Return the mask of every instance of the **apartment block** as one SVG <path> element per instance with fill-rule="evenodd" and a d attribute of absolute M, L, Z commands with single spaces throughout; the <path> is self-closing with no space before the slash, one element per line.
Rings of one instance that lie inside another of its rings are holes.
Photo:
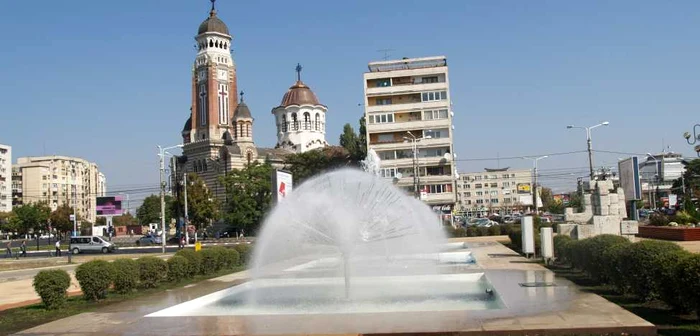
<path fill-rule="evenodd" d="M 11 146 L 0 144 L 0 212 L 8 212 L 12 210 L 12 153 Z"/>
<path fill-rule="evenodd" d="M 532 170 L 510 170 L 506 168 L 500 169 L 486 169 L 482 172 L 461 173 L 457 185 L 459 210 L 469 217 L 482 217 L 497 213 L 504 215 L 512 213 L 525 211 L 532 206 Z"/>
<path fill-rule="evenodd" d="M 647 156 L 645 161 L 640 160 L 639 165 L 642 194 L 642 198 L 646 204 L 662 202 L 664 206 L 675 206 L 675 204 L 668 204 L 670 195 L 675 194 L 680 194 L 680 190 L 675 190 L 672 188 L 674 181 L 680 178 L 685 172 L 685 166 L 682 161 L 690 161 L 693 159 L 685 159 L 681 154 L 670 152 L 661 152 L 651 156 Z"/>
<path fill-rule="evenodd" d="M 96 197 L 106 195 L 106 180 L 104 174 L 100 172 L 97 165 L 80 158 L 61 156 L 44 156 L 42 157 L 25 157 L 17 159 L 17 164 L 13 166 L 13 204 L 18 205 L 39 202 L 47 202 L 53 210 L 64 204 L 75 207 L 79 216 L 90 222 L 96 222 Z"/>
<path fill-rule="evenodd" d="M 368 66 L 369 71 L 364 74 L 365 111 L 368 149 L 373 149 L 381 160 L 382 176 L 393 179 L 397 185 L 412 194 L 419 195 L 424 202 L 446 213 L 451 212 L 456 200 L 454 175 L 453 134 L 447 59 L 443 56 L 419 58 L 406 58 L 399 60 L 371 62 Z"/>

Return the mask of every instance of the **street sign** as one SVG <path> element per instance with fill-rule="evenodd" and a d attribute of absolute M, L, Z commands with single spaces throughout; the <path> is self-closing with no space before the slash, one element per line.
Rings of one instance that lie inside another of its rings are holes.
<path fill-rule="evenodd" d="M 69 218 L 70 220 L 71 221 L 75 221 L 75 216 L 74 214 L 70 214 Z"/>

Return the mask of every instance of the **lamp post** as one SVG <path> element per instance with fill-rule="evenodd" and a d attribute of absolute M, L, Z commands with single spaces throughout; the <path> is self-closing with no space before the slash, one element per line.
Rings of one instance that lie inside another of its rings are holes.
<path fill-rule="evenodd" d="M 700 124 L 695 124 L 693 127 L 693 132 L 692 136 L 690 132 L 685 132 L 683 136 L 685 138 L 689 145 L 694 145 L 699 142 L 700 142 L 700 135 L 697 129 L 700 128 Z M 700 157 L 700 143 L 693 148 L 696 152 L 698 157 Z M 694 140 L 691 143 L 691 138 Z"/>
<path fill-rule="evenodd" d="M 654 160 L 655 169 L 656 173 L 654 177 L 654 180 L 658 180 L 660 177 L 659 173 L 658 160 L 657 158 L 649 153 L 645 154 Z M 649 192 L 650 198 L 650 209 L 656 206 L 656 201 L 655 196 L 652 199 L 652 195 L 655 195 L 655 193 L 653 193 L 653 189 L 652 182 L 651 184 L 652 179 L 650 179 L 650 188 Z M 657 183 L 657 187 L 658 189 L 658 185 Z M 653 181 L 656 182 L 658 181 Z"/>
<path fill-rule="evenodd" d="M 161 227 L 162 231 L 161 235 L 162 243 L 162 253 L 166 253 L 166 244 L 165 211 L 165 183 L 164 179 L 165 169 L 164 159 L 167 149 L 181 148 L 184 146 L 181 144 L 177 145 L 164 148 L 159 145 L 157 146 L 159 150 L 160 170 L 160 190 L 161 212 Z"/>
<path fill-rule="evenodd" d="M 417 137 L 409 131 L 405 132 L 411 137 L 402 137 L 406 141 L 412 141 L 413 158 L 414 178 L 414 189 L 415 197 L 420 200 L 420 183 L 419 170 L 417 158 L 417 143 L 424 139 L 430 139 L 432 136 Z"/>
<path fill-rule="evenodd" d="M 535 214 L 539 213 L 538 212 L 538 207 L 537 198 L 538 194 L 537 181 L 537 177 L 538 161 L 542 159 L 549 157 L 546 155 L 538 157 L 533 158 L 531 157 L 523 157 L 523 159 L 528 159 L 533 160 L 533 167 L 534 165 L 533 174 L 533 186 L 532 184 L 533 192 L 532 191 L 533 198 L 533 206 Z"/>
<path fill-rule="evenodd" d="M 593 162 L 592 153 L 592 147 L 591 130 L 598 127 L 603 126 L 608 126 L 609 122 L 607 121 L 602 122 L 602 123 L 588 127 L 583 127 L 571 125 L 567 125 L 567 129 L 572 129 L 576 128 L 581 129 L 585 129 L 587 138 L 587 147 L 589 159 L 590 179 L 593 180 L 594 178 Z"/>

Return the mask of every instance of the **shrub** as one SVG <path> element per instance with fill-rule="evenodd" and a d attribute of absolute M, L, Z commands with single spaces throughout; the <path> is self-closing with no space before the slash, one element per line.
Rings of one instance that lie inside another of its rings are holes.
<path fill-rule="evenodd" d="M 573 240 L 570 236 L 566 235 L 557 235 L 553 237 L 553 245 L 555 257 L 562 262 L 570 262 L 567 258 L 567 254 L 565 251 L 567 243 L 568 244 Z"/>
<path fill-rule="evenodd" d="M 36 292 L 40 297 L 47 309 L 56 309 L 62 307 L 66 300 L 66 290 L 69 288 L 71 279 L 67 272 L 63 270 L 54 269 L 52 270 L 42 270 L 34 277 L 33 286 Z"/>
<path fill-rule="evenodd" d="M 680 260 L 675 269 L 676 280 L 678 283 L 678 288 L 683 288 L 684 298 L 687 302 L 687 305 L 694 308 L 698 314 L 698 318 L 700 321 L 700 281 L 697 280 L 700 279 L 700 254 L 692 254 Z"/>
<path fill-rule="evenodd" d="M 188 276 L 193 277 L 197 274 L 199 274 L 202 261 L 202 257 L 201 253 L 195 251 L 190 249 L 184 249 L 177 252 L 174 256 L 182 256 L 188 260 Z"/>
<path fill-rule="evenodd" d="M 513 229 L 508 235 L 511 241 L 511 244 L 515 247 L 517 251 L 522 251 L 522 233 L 520 229 Z M 540 249 L 541 239 L 538 231 L 536 229 L 534 233 L 535 253 L 540 254 Z"/>
<path fill-rule="evenodd" d="M 94 301 L 106 298 L 108 288 L 112 282 L 114 270 L 111 264 L 104 260 L 94 260 L 82 264 L 77 267 L 75 274 L 85 298 L 90 301 Z"/>
<path fill-rule="evenodd" d="M 490 231 L 488 227 L 477 227 L 477 236 L 488 236 Z"/>
<path fill-rule="evenodd" d="M 589 243 L 590 245 L 590 240 L 586 239 L 582 240 L 573 241 L 570 245 L 570 251 L 568 252 L 571 259 L 571 265 L 575 268 L 580 270 L 584 270 L 585 264 L 585 255 L 584 257 L 585 252 L 588 248 Z"/>
<path fill-rule="evenodd" d="M 252 257 L 253 250 L 253 246 L 249 244 L 244 243 L 242 244 L 238 244 L 234 246 L 235 250 L 239 253 L 239 264 L 243 265 L 248 263 Z M 461 229 L 462 235 L 459 237 L 464 237 L 466 234 L 466 230 L 462 229 L 464 228 L 459 228 L 460 231 Z"/>
<path fill-rule="evenodd" d="M 651 240 L 645 240 L 632 244 L 629 248 L 628 260 L 621 264 L 623 272 L 629 277 L 630 293 L 643 300 L 648 301 L 659 297 L 663 279 L 663 271 L 660 265 L 676 260 L 678 253 L 682 253 L 682 248 L 678 245 L 670 242 Z"/>
<path fill-rule="evenodd" d="M 114 289 L 119 293 L 128 293 L 137 288 L 139 277 L 139 265 L 135 260 L 127 258 L 121 258 L 115 260 L 112 264 L 114 275 L 113 279 L 114 285 Z"/>
<path fill-rule="evenodd" d="M 649 217 L 649 224 L 655 226 L 667 226 L 671 222 L 670 221 L 669 217 L 663 214 L 655 212 L 656 213 L 652 213 Z"/>
<path fill-rule="evenodd" d="M 148 256 L 146 257 L 142 257 L 137 260 L 139 268 L 139 276 L 141 284 L 144 288 L 154 288 L 167 277 L 168 265 L 166 261 L 156 257 Z"/>
<path fill-rule="evenodd" d="M 676 312 L 687 313 L 692 312 L 694 307 L 690 305 L 690 301 L 685 298 L 686 287 L 678 280 L 677 271 L 678 266 L 682 263 L 684 259 L 691 257 L 691 253 L 685 250 L 681 250 L 674 253 L 662 255 L 663 263 L 657 265 L 656 274 L 656 280 L 659 297 Z"/>
<path fill-rule="evenodd" d="M 617 293 L 622 294 L 629 292 L 629 276 L 623 272 L 623 263 L 626 263 L 629 259 L 629 248 L 631 245 L 630 241 L 625 243 L 620 243 L 609 246 L 604 250 L 602 257 L 605 262 L 601 265 L 607 281 L 614 289 Z"/>
<path fill-rule="evenodd" d="M 626 244 L 631 245 L 631 242 L 626 238 L 618 235 L 602 234 L 588 239 L 585 250 L 581 251 L 582 255 L 580 256 L 583 270 L 588 273 L 593 279 L 605 284 L 607 280 L 604 266 L 607 262 L 604 258 L 604 253 L 606 249 L 613 245 L 620 244 Z"/>
<path fill-rule="evenodd" d="M 466 237 L 473 237 L 477 236 L 477 230 L 476 228 L 472 226 L 473 227 L 467 227 L 466 232 Z"/>
<path fill-rule="evenodd" d="M 200 272 L 203 274 L 210 274 L 218 271 L 219 261 L 219 253 L 217 249 L 210 248 L 206 249 L 202 249 L 200 252 L 202 257 L 202 260 Z"/>
<path fill-rule="evenodd" d="M 694 217 L 687 212 L 683 211 L 678 211 L 673 218 L 673 222 L 674 221 L 681 225 L 688 225 L 686 224 L 694 223 L 695 221 Z"/>
<path fill-rule="evenodd" d="M 223 268 L 226 269 L 231 269 L 235 267 L 240 264 L 240 256 L 238 251 L 237 251 L 233 248 L 226 248 L 221 251 L 224 259 Z"/>
<path fill-rule="evenodd" d="M 500 235 L 501 230 L 500 225 L 495 225 L 488 228 L 488 234 L 489 236 L 493 236 Z"/>
<path fill-rule="evenodd" d="M 177 282 L 189 276 L 189 271 L 190 271 L 188 259 L 182 256 L 176 255 L 167 260 L 168 272 L 168 278 L 170 281 Z"/>
<path fill-rule="evenodd" d="M 513 225 L 507 224 L 505 225 L 499 225 L 500 233 L 500 235 L 508 235 L 513 229 Z"/>

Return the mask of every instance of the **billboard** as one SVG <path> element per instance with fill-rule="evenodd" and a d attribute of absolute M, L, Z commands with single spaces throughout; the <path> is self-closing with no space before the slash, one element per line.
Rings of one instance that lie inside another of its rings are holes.
<path fill-rule="evenodd" d="M 285 198 L 289 196 L 293 189 L 293 177 L 291 173 L 279 170 L 275 170 L 272 174 L 272 185 L 274 189 L 272 192 L 273 198 L 273 202 L 277 203 L 281 201 Z"/>
<path fill-rule="evenodd" d="M 618 162 L 618 167 L 620 179 L 620 184 L 624 191 L 625 199 L 628 201 L 637 200 L 641 200 L 641 188 L 638 158 L 636 157 L 630 157 L 632 158 L 625 159 Z"/>
<path fill-rule="evenodd" d="M 96 216 L 119 216 L 123 214 L 122 203 L 122 198 L 119 196 L 114 196 L 110 197 L 96 197 Z"/>
<path fill-rule="evenodd" d="M 520 194 L 527 194 L 531 193 L 531 187 L 529 183 L 518 183 L 517 186 L 517 192 Z"/>

